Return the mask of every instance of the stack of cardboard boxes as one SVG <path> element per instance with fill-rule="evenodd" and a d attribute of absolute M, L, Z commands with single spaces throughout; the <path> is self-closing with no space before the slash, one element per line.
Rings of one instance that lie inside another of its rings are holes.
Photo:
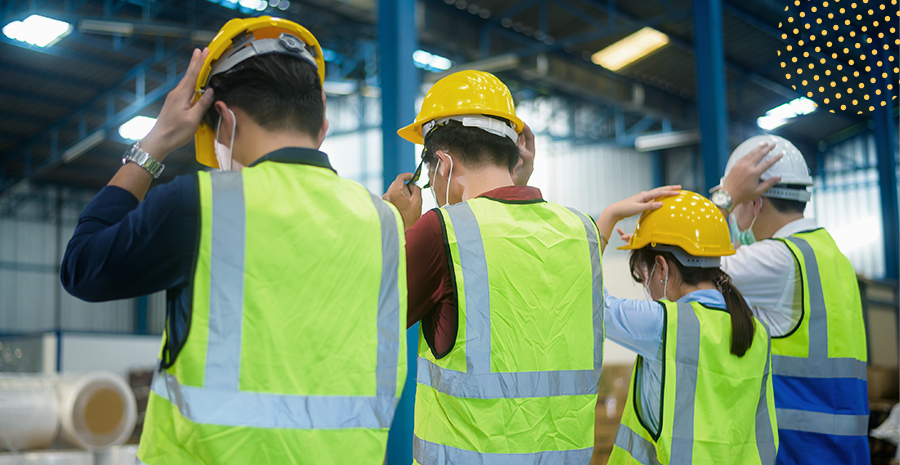
<path fill-rule="evenodd" d="M 590 465 L 606 465 L 614 443 L 616 432 L 620 423 L 630 386 L 633 365 L 604 365 L 601 375 L 599 389 L 598 400 L 595 412 L 595 438 L 594 451 Z"/>

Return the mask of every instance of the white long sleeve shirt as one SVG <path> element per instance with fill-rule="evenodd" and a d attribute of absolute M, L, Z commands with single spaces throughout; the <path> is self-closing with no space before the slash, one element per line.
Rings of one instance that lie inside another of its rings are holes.
<path fill-rule="evenodd" d="M 734 255 L 721 258 L 721 269 L 730 275 L 736 287 L 750 303 L 756 317 L 768 325 L 771 336 L 780 336 L 790 333 L 798 323 L 802 315 L 802 306 L 800 289 L 801 279 L 794 256 L 785 244 L 779 241 L 765 240 L 747 246 L 740 246 Z M 817 224 L 814 218 L 801 218 L 785 225 L 774 234 L 772 238 L 783 238 L 799 232 L 817 229 Z"/>

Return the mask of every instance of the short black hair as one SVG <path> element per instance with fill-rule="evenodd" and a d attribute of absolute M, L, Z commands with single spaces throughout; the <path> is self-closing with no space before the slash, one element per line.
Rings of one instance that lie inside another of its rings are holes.
<path fill-rule="evenodd" d="M 260 126 L 270 131 L 294 130 L 316 137 L 322 129 L 325 107 L 321 92 L 322 86 L 316 69 L 307 59 L 281 54 L 266 54 L 245 60 L 227 72 L 213 76 L 209 86 L 214 89 L 216 102 L 220 100 L 245 112 Z M 218 112 L 211 106 L 203 119 L 215 130 L 219 117 Z"/>
<path fill-rule="evenodd" d="M 798 213 L 803 214 L 805 210 L 807 203 L 802 201 L 791 200 L 776 198 L 766 197 L 777 211 L 780 213 Z M 807 186 L 790 184 L 792 185 L 778 185 L 775 187 L 780 187 L 798 190 L 805 190 Z"/>
<path fill-rule="evenodd" d="M 518 162 L 519 156 L 518 145 L 507 137 L 496 135 L 479 128 L 462 126 L 460 122 L 451 119 L 445 124 L 434 129 L 426 135 L 424 142 L 425 148 L 424 160 L 431 165 L 436 162 L 435 153 L 438 149 L 449 152 L 466 166 L 472 168 L 479 168 L 488 165 L 503 166 L 512 171 Z"/>

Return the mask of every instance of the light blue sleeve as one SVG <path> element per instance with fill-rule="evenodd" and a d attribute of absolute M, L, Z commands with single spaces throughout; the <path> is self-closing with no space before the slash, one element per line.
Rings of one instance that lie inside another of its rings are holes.
<path fill-rule="evenodd" d="M 606 337 L 635 352 L 648 360 L 660 361 L 660 346 L 665 323 L 664 308 L 660 303 L 653 301 L 618 298 L 611 296 L 604 287 L 605 305 L 605 315 Z"/>

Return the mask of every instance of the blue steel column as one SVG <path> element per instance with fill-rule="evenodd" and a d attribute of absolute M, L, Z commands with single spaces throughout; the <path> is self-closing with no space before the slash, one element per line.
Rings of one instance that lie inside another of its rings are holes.
<path fill-rule="evenodd" d="M 885 279 L 897 280 L 900 275 L 900 250 L 897 245 L 900 241 L 900 208 L 898 208 L 898 188 L 896 170 L 896 140 L 895 125 L 891 116 L 890 106 L 876 106 L 873 113 L 874 133 L 877 156 L 877 169 L 879 177 L 879 187 L 881 199 L 885 261 Z M 886 93 L 887 102 L 891 103 L 891 91 L 883 84 L 882 91 Z"/>
<path fill-rule="evenodd" d="M 710 189 L 717 184 L 724 170 L 728 155 L 727 124 L 724 54 L 722 26 L 722 9 L 721 0 L 693 0 L 694 44 L 698 90 L 698 109 L 701 133 L 700 147 L 702 156 L 705 187 Z"/>
<path fill-rule="evenodd" d="M 415 101 L 419 86 L 419 76 L 411 57 L 417 46 L 417 35 L 414 12 L 415 0 L 378 1 L 378 37 L 381 90 L 383 157 L 383 187 L 385 191 L 399 173 L 413 171 L 415 167 L 414 145 L 398 137 L 396 131 L 401 127 L 411 123 L 415 117 Z M 409 465 L 412 461 L 412 445 L 418 324 L 407 330 L 408 352 L 408 375 L 389 435 L 386 458 L 386 465 Z"/>

